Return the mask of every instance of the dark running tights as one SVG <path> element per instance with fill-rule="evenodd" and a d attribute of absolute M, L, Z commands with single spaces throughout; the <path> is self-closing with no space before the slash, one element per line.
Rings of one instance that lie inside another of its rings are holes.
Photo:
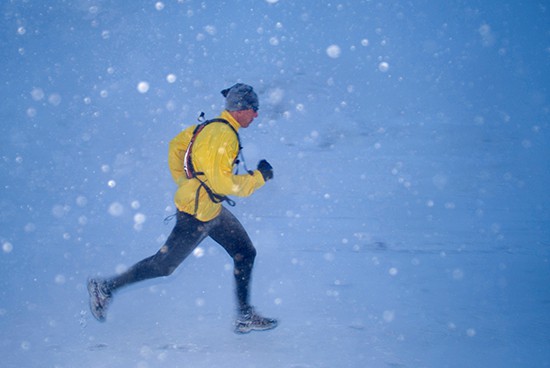
<path fill-rule="evenodd" d="M 126 285 L 153 278 L 170 275 L 180 264 L 198 245 L 204 239 L 209 236 L 223 247 L 232 258 L 234 262 L 234 274 L 236 282 L 236 291 L 239 307 L 243 310 L 249 306 L 249 287 L 254 260 L 256 255 L 256 251 L 247 233 L 236 217 L 223 206 L 220 215 L 211 221 L 202 222 L 183 212 L 177 212 L 177 222 L 166 242 L 156 254 L 137 263 L 122 274 L 106 281 L 108 288 L 113 291 Z"/>

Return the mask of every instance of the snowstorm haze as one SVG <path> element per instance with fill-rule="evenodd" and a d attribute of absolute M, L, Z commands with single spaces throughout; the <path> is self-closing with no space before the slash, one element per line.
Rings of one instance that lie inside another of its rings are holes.
<path fill-rule="evenodd" d="M 550 367 L 550 100 L 550 10 L 544 1 L 304 1 L 272 0 L 206 1 L 9 0 L 1 2 L 0 39 L 0 176 L 0 353 L 3 367 L 110 367 L 375 368 Z M 253 85 L 260 98 L 259 116 L 250 128 L 239 131 L 248 167 L 265 158 L 274 166 L 274 179 L 231 209 L 244 225 L 258 250 L 250 299 L 261 313 L 281 320 L 276 330 L 240 336 L 231 332 L 236 310 L 231 258 L 209 238 L 171 276 L 136 284 L 116 294 L 105 324 L 97 323 L 88 310 L 87 277 L 117 274 L 160 249 L 175 223 L 163 221 L 176 211 L 172 198 L 176 189 L 167 166 L 168 142 L 205 112 L 207 119 L 217 117 L 225 105 L 220 91 L 238 82 Z"/>

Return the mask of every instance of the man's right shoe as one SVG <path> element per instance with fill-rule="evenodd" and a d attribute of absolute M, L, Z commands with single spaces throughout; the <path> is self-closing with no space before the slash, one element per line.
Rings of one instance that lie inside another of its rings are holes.
<path fill-rule="evenodd" d="M 108 289 L 105 281 L 101 280 L 93 279 L 89 279 L 87 286 L 90 298 L 89 305 L 90 303 L 90 309 L 92 314 L 98 321 L 103 322 L 106 320 L 106 315 L 107 309 L 112 299 L 112 293 Z"/>
<path fill-rule="evenodd" d="M 276 319 L 267 318 L 260 315 L 255 311 L 253 307 L 248 307 L 247 310 L 241 312 L 237 318 L 235 322 L 235 333 L 239 334 L 243 334 L 248 333 L 252 331 L 260 331 L 269 330 L 277 327 L 278 323 Z"/>

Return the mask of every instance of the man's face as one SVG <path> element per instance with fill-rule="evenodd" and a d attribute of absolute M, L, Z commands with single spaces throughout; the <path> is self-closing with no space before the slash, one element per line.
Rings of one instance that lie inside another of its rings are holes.
<path fill-rule="evenodd" d="M 250 109 L 246 110 L 236 111 L 234 115 L 237 121 L 240 125 L 242 128 L 246 128 L 251 125 L 254 119 L 258 116 L 258 112 L 252 109 Z"/>

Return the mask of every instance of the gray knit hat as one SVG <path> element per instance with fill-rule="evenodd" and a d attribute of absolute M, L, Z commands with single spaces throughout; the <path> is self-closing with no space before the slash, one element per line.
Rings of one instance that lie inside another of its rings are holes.
<path fill-rule="evenodd" d="M 225 109 L 229 111 L 236 111 L 252 109 L 257 112 L 259 108 L 259 102 L 258 97 L 251 86 L 242 83 L 238 83 L 228 88 L 221 91 L 221 94 L 226 98 Z"/>

